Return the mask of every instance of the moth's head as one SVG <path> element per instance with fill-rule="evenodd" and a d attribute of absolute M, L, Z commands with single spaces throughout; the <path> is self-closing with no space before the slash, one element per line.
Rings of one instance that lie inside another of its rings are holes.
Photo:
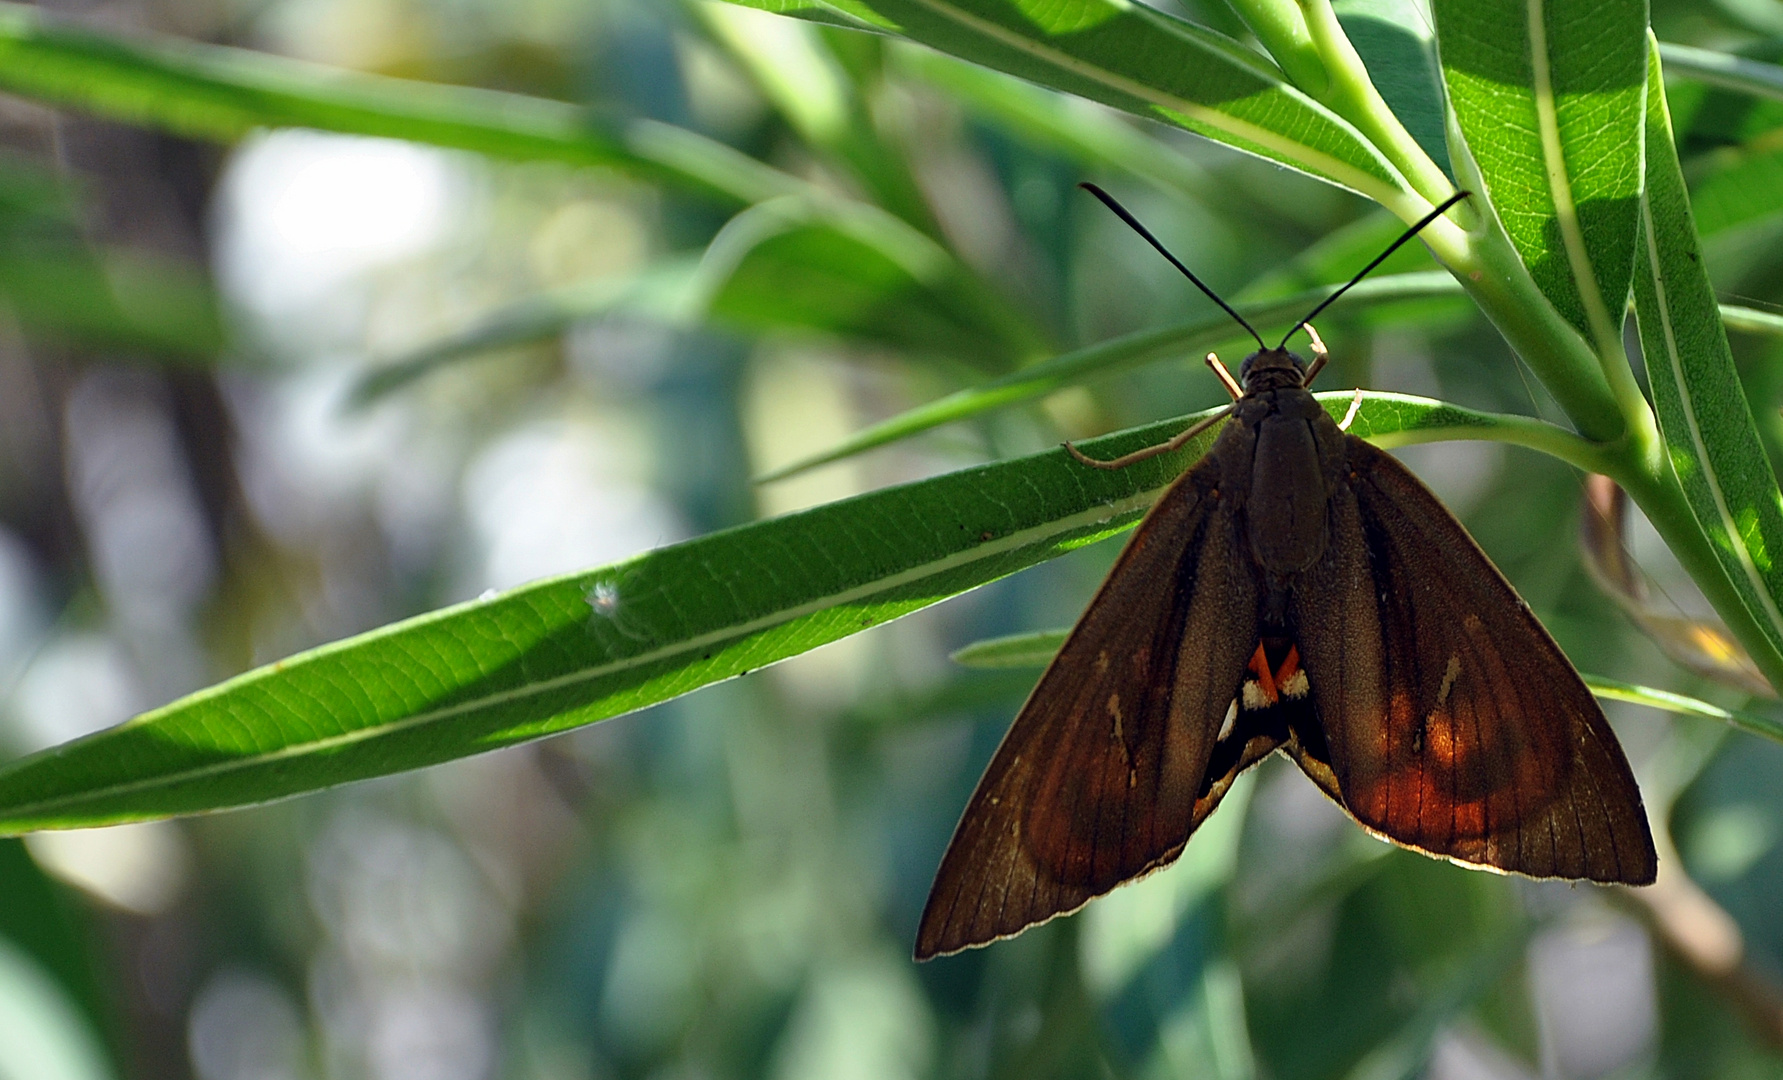
<path fill-rule="evenodd" d="M 1306 363 L 1284 347 L 1254 351 L 1243 362 L 1240 369 L 1240 379 L 1247 392 L 1305 385 Z"/>

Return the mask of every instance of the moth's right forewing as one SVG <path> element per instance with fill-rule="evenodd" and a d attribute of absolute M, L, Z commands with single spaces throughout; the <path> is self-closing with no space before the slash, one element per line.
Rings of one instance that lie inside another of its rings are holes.
<path fill-rule="evenodd" d="M 1094 600 L 1026 702 L 978 785 L 940 867 L 918 932 L 918 960 L 993 941 L 1082 906 L 1086 901 L 1176 858 L 1193 827 L 1192 813 L 1213 744 L 1257 640 L 1257 592 L 1228 497 L 1218 492 L 1219 465 L 1211 454 L 1174 485 L 1139 527 Z"/>
<path fill-rule="evenodd" d="M 1358 439 L 1347 437 L 1350 473 L 1331 499 L 1331 545 L 1325 559 L 1305 575 L 1295 599 L 1300 646 L 1336 781 L 1347 809 L 1364 825 L 1404 845 L 1460 861 L 1530 875 L 1640 884 L 1652 881 L 1657 862 L 1644 811 L 1630 768 L 1597 703 L 1550 636 L 1452 515 L 1401 463 Z"/>

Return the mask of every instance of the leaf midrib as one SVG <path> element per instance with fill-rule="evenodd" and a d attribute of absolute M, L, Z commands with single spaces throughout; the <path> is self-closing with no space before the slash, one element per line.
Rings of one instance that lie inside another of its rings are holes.
<path fill-rule="evenodd" d="M 1543 154 L 1543 166 L 1563 243 L 1599 357 L 1612 357 L 1619 347 L 1619 337 L 1605 304 L 1578 218 L 1560 134 L 1557 109 L 1554 98 L 1545 19 L 1545 0 L 1527 0 L 1526 12 L 1531 59 L 1532 91 Z"/>

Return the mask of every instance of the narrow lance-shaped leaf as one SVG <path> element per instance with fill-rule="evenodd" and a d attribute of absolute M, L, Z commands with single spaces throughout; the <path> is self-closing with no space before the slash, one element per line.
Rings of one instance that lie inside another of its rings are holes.
<path fill-rule="evenodd" d="M 811 329 L 872 342 L 923 355 L 951 357 L 983 370 L 1005 370 L 1046 350 L 1030 323 L 1002 302 L 947 249 L 896 216 L 867 205 L 786 198 L 753 206 L 728 223 L 708 248 L 702 272 L 708 283 L 708 315 L 723 324 L 748 330 Z"/>
<path fill-rule="evenodd" d="M 1186 461 L 1187 453 L 1115 473 L 1084 469 L 1057 451 L 894 488 L 671 546 L 609 568 L 549 580 L 400 623 L 263 667 L 104 732 L 0 768 L 0 832 L 91 825 L 248 804 L 439 762 L 539 737 L 644 707 L 858 632 L 1129 526 Z M 1175 423 L 1108 440 L 1104 454 L 1167 437 Z"/>
<path fill-rule="evenodd" d="M 1655 65 L 1649 87 L 1646 188 L 1640 204 L 1641 258 L 1634 281 L 1640 335 L 1665 451 L 1696 517 L 1726 575 L 1774 653 L 1783 650 L 1783 564 L 1783 498 L 1761 444 L 1735 368 L 1691 216 L 1689 199 L 1675 149 L 1662 81 Z"/>
<path fill-rule="evenodd" d="M 1736 160 L 1703 179 L 1697 185 L 1692 197 L 1699 234 L 1706 237 L 1775 215 L 1783 212 L 1783 152 L 1766 147 L 1738 150 Z"/>
<path fill-rule="evenodd" d="M 921 481 L 667 547 L 613 567 L 552 579 L 394 625 L 259 668 L 109 730 L 0 767 L 0 833 L 94 825 L 240 806 L 428 765 L 544 736 L 658 703 L 888 621 L 1128 527 L 1214 435 L 1210 431 L 1184 451 L 1114 472 L 1084 468 L 1059 450 Z M 1107 458 L 1166 439 L 1185 425 L 1179 420 L 1095 441 L 1089 451 Z M 1377 422 L 1433 423 L 1448 406 L 1383 409 Z M 1454 412 L 1456 426 L 1480 423 L 1479 415 Z M 1337 394 L 1326 408 L 1341 411 L 1349 402 Z"/>
<path fill-rule="evenodd" d="M 467 327 L 421 347 L 377 363 L 357 379 L 346 397 L 350 409 L 369 405 L 454 362 L 497 350 L 554 339 L 576 322 L 614 313 L 645 319 L 666 326 L 681 326 L 696 322 L 703 294 L 698 255 L 665 258 L 631 273 L 596 277 L 530 296 L 481 315 Z"/>
<path fill-rule="evenodd" d="M 1676 77 L 1693 78 L 1719 87 L 1777 100 L 1783 100 L 1783 67 L 1731 54 L 1671 43 L 1660 43 L 1659 52 L 1668 74 Z"/>
<path fill-rule="evenodd" d="M 297 126 L 344 133 L 392 137 L 519 160 L 549 160 L 613 168 L 734 205 L 810 190 L 806 183 L 694 132 L 645 119 L 607 123 L 571 104 L 515 94 L 367 75 L 250 51 L 164 39 L 124 39 L 57 24 L 32 7 L 0 3 L 0 89 L 109 118 L 203 139 L 232 142 L 257 128 Z"/>
<path fill-rule="evenodd" d="M 1239 184 L 1218 182 L 1195 160 L 1123 118 L 1113 118 L 1107 109 L 1078 97 L 1056 93 L 983 67 L 954 60 L 923 47 L 900 45 L 887 55 L 900 74 L 917 78 L 945 92 L 967 109 L 1007 131 L 1094 168 L 1116 170 L 1141 178 L 1168 192 L 1219 205 L 1244 200 L 1248 209 L 1256 206 Z"/>
<path fill-rule="evenodd" d="M 780 479 L 954 422 L 1027 401 L 1152 361 L 1201 351 L 1231 340 L 1244 332 L 1222 313 L 1176 325 L 1127 335 L 1032 364 L 994 380 L 936 399 L 870 426 L 835 447 L 786 466 L 760 479 Z M 1457 284 L 1446 273 L 1428 273 L 1385 276 L 1361 283 L 1345 297 L 1354 304 L 1464 295 Z M 1275 325 L 1285 328 L 1330 294 L 1334 287 L 1324 287 L 1268 301 L 1238 305 L 1238 310 L 1263 331 Z"/>
<path fill-rule="evenodd" d="M 925 355 L 944 356 L 991 373 L 1011 367 L 1044 349 L 1031 326 L 997 298 L 945 248 L 897 217 L 869 205 L 828 200 L 778 199 L 745 210 L 723 228 L 702 257 L 668 257 L 628 275 L 596 278 L 536 295 L 487 313 L 466 329 L 372 368 L 356 384 L 349 399 L 354 406 L 366 405 L 455 360 L 505 347 L 549 339 L 579 320 L 616 313 L 676 328 L 714 323 L 734 332 L 814 331 Z"/>
<path fill-rule="evenodd" d="M 1348 123 L 1289 84 L 1276 67 L 1238 43 L 1140 4 L 1103 0 L 853 0 L 849 10 L 869 11 L 873 24 L 952 55 L 1058 89 L 1191 130 L 1215 140 L 1356 191 L 1385 204 L 1403 219 L 1416 218 L 1429 203 L 1409 191 L 1400 173 Z M 799 15 L 822 11 L 815 7 L 790 8 L 781 0 L 743 0 L 747 5 Z"/>
<path fill-rule="evenodd" d="M 1605 358 L 1620 356 L 1619 331 L 1631 273 L 1642 174 L 1641 145 L 1646 64 L 1644 0 L 1434 0 L 1442 71 L 1457 121 L 1486 184 L 1488 199 L 1537 285 L 1569 323 Z"/>

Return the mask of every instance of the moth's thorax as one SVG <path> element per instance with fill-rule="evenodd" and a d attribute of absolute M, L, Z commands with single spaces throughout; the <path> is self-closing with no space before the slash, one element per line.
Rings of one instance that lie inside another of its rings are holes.
<path fill-rule="evenodd" d="M 1284 348 L 1259 350 L 1246 357 L 1240 368 L 1240 379 L 1247 394 L 1270 390 L 1304 387 L 1306 365 L 1299 357 Z"/>
<path fill-rule="evenodd" d="M 1306 388 L 1297 369 L 1259 363 L 1247 369 L 1246 392 L 1236 407 L 1232 436 L 1222 457 L 1227 486 L 1242 491 L 1246 534 L 1253 559 L 1270 578 L 1279 579 L 1306 570 L 1324 553 L 1328 537 L 1327 506 L 1335 470 L 1341 466 L 1343 435 Z M 1278 379 L 1288 384 L 1272 388 L 1265 385 Z"/>

